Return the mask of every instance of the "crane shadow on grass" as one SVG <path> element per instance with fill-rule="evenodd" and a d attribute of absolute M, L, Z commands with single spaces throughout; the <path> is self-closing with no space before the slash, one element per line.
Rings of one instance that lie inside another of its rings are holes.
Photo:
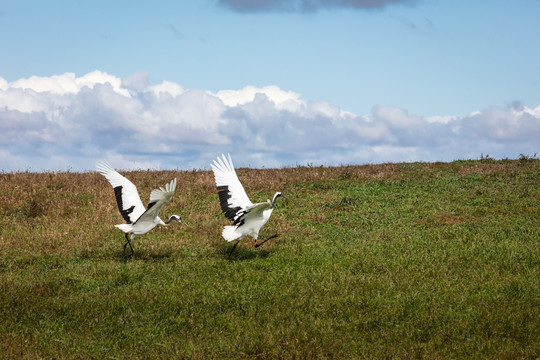
<path fill-rule="evenodd" d="M 161 249 L 157 250 L 141 249 L 134 249 L 133 255 L 129 256 L 125 256 L 122 250 L 113 252 L 107 257 L 112 260 L 125 263 L 132 261 L 154 262 L 167 261 L 172 261 L 175 255 L 174 249 Z"/>
<path fill-rule="evenodd" d="M 268 241 L 282 235 L 278 234 L 274 234 L 263 241 L 256 244 L 253 248 L 248 245 L 241 246 L 237 246 L 235 241 L 234 243 L 225 245 L 221 245 L 221 252 L 226 258 L 232 260 L 246 260 L 256 258 L 264 258 L 268 257 L 271 253 L 271 249 L 260 249 L 259 247 Z"/>
<path fill-rule="evenodd" d="M 132 257 L 127 259 L 128 261 L 132 259 L 135 260 L 152 262 L 157 261 L 170 260 L 174 255 L 174 251 L 167 249 L 168 250 L 155 251 L 151 251 L 145 250 L 135 251 Z M 119 253 L 123 261 L 124 260 L 123 253 Z"/>
<path fill-rule="evenodd" d="M 238 245 L 231 254 L 234 244 L 227 244 L 225 245 L 220 245 L 219 247 L 221 255 L 224 259 L 232 261 L 240 261 L 253 259 L 260 258 L 267 258 L 271 253 L 271 251 L 267 249 L 256 249 L 248 245 L 244 246 Z"/>

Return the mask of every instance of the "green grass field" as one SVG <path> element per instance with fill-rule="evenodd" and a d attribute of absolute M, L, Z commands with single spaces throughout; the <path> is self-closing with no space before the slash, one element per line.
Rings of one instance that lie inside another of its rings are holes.
<path fill-rule="evenodd" d="M 162 210 L 162 218 L 178 213 L 185 222 L 158 228 L 134 241 L 134 258 L 125 262 L 122 256 L 123 234 L 112 225 L 121 223 L 110 184 L 98 173 L 0 173 L 0 359 L 172 359 L 413 359 L 539 359 L 540 353 L 540 160 L 523 157 L 517 160 L 468 160 L 445 163 L 413 163 L 331 167 L 302 167 L 278 169 L 238 169 L 238 174 L 253 202 L 264 201 L 280 189 L 287 197 L 279 200 L 271 219 L 261 232 L 261 239 L 278 232 L 281 236 L 255 249 L 251 239 L 242 241 L 230 258 L 226 255 L 233 245 L 220 238 L 222 227 L 229 223 L 221 213 L 211 171 L 136 171 L 125 173 L 138 187 L 145 204 L 152 189 L 178 177 L 175 199 Z"/>

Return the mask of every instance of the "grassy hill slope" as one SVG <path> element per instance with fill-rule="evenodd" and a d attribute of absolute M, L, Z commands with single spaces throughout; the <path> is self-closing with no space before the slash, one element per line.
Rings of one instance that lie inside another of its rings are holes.
<path fill-rule="evenodd" d="M 523 158 L 519 160 L 491 160 L 349 166 L 328 168 L 241 169 L 237 172 L 253 202 L 264 201 L 280 189 L 285 195 L 261 233 L 261 239 L 278 232 L 281 236 L 255 249 L 251 240 L 244 240 L 229 259 L 227 252 L 233 247 L 220 237 L 222 226 L 229 223 L 221 214 L 211 171 L 136 171 L 123 173 L 137 185 L 145 204 L 152 189 L 178 177 L 177 194 L 161 215 L 179 214 L 185 222 L 158 228 L 134 241 L 135 256 L 126 262 L 122 256 L 123 234 L 112 225 L 121 223 L 110 184 L 98 173 L 2 173 L 0 177 L 0 358 L 114 359 L 161 358 L 225 359 L 230 358 L 430 358 L 540 358 L 540 160 Z"/>

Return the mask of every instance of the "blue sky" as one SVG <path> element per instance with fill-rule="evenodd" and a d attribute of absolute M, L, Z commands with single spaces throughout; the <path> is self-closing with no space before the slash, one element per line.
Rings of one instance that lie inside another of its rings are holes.
<path fill-rule="evenodd" d="M 26 1 L 0 2 L 0 132 L 0 167 L 4 170 L 88 170 L 102 157 L 123 168 L 144 167 L 173 168 L 206 167 L 215 154 L 230 151 L 242 166 L 278 166 L 311 163 L 330 165 L 395 161 L 446 161 L 489 154 L 496 157 L 513 157 L 540 152 L 540 26 L 538 1 L 346 0 L 285 0 L 121 1 Z"/>

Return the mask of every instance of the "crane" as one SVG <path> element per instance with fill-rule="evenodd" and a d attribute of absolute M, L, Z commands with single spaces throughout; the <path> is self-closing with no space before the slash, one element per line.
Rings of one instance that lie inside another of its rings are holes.
<path fill-rule="evenodd" d="M 97 171 L 103 175 L 113 187 L 119 211 L 126 222 L 125 224 L 114 225 L 125 233 L 126 242 L 123 247 L 124 251 L 124 257 L 126 257 L 126 246 L 129 245 L 131 252 L 127 257 L 133 256 L 133 250 L 131 242 L 137 235 L 141 235 L 148 232 L 158 225 L 166 226 L 173 221 L 182 222 L 180 216 L 176 215 L 171 215 L 165 223 L 158 215 L 161 210 L 173 197 L 176 187 L 176 178 L 166 185 L 157 189 L 152 190 L 147 208 L 145 208 L 139 196 L 136 186 L 129 180 L 120 174 L 115 170 L 106 162 L 99 162 L 96 166 Z"/>
<path fill-rule="evenodd" d="M 247 236 L 252 236 L 256 247 L 260 246 L 267 241 L 280 235 L 277 234 L 272 236 L 260 243 L 257 242 L 259 232 L 269 219 L 273 211 L 275 203 L 277 198 L 283 196 L 279 191 L 274 194 L 272 201 L 268 200 L 265 202 L 253 204 L 249 199 L 243 187 L 236 174 L 230 154 L 226 157 L 222 153 L 222 158 L 218 157 L 211 165 L 214 175 L 220 202 L 221 208 L 226 218 L 233 221 L 233 225 L 225 226 L 222 232 L 223 238 L 230 242 L 238 239 L 229 254 L 230 256 L 240 241 Z"/>

